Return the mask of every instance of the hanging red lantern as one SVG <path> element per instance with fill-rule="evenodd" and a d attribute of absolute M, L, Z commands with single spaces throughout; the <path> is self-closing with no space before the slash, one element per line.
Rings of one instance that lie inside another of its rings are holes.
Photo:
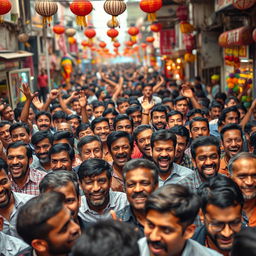
<path fill-rule="evenodd" d="M 75 44 L 76 43 L 76 39 L 73 37 L 69 37 L 68 40 L 69 44 Z"/>
<path fill-rule="evenodd" d="M 84 35 L 88 38 L 91 39 L 96 36 L 96 31 L 92 28 L 88 28 L 84 31 Z"/>
<path fill-rule="evenodd" d="M 133 42 L 132 41 L 128 41 L 124 44 L 128 47 L 132 47 L 133 46 Z"/>
<path fill-rule="evenodd" d="M 147 44 L 145 43 L 141 43 L 141 46 L 144 50 L 147 46 Z"/>
<path fill-rule="evenodd" d="M 40 0 L 35 2 L 35 9 L 37 13 L 43 17 L 43 24 L 47 24 L 48 21 L 49 25 L 52 20 L 52 16 L 57 13 L 58 7 L 57 3 L 52 1 L 52 0 Z"/>
<path fill-rule="evenodd" d="M 112 41 L 114 41 L 114 40 L 118 35 L 119 34 L 118 30 L 114 29 L 109 29 L 107 32 L 107 34 L 111 39 L 112 37 Z"/>
<path fill-rule="evenodd" d="M 81 44 L 84 48 L 88 46 L 89 46 L 88 41 L 84 40 L 81 42 Z"/>
<path fill-rule="evenodd" d="M 191 53 L 186 53 L 184 56 L 184 60 L 187 62 L 191 62 L 191 63 L 195 61 L 196 60 L 196 56 Z"/>
<path fill-rule="evenodd" d="M 106 47 L 106 43 L 102 41 L 99 43 L 99 47 L 104 48 Z"/>
<path fill-rule="evenodd" d="M 153 39 L 155 38 L 150 36 L 146 38 L 146 41 L 149 43 L 153 43 L 155 39 Z"/>
<path fill-rule="evenodd" d="M 189 23 L 185 21 L 182 21 L 180 24 L 180 29 L 181 33 L 186 33 L 184 34 L 191 33 L 194 29 L 193 25 L 192 25 Z"/>
<path fill-rule="evenodd" d="M 162 0 L 141 0 L 140 5 L 141 10 L 147 13 L 148 13 L 148 20 L 151 21 L 155 21 L 156 19 L 156 11 L 158 11 L 162 6 Z"/>
<path fill-rule="evenodd" d="M 112 45 L 116 48 L 119 48 L 120 47 L 120 43 L 118 42 L 116 42 Z"/>
<path fill-rule="evenodd" d="M 87 26 L 86 17 L 86 16 L 90 14 L 93 9 L 93 7 L 90 1 L 86 0 L 74 0 L 70 5 L 70 9 L 76 16 L 77 14 L 76 21 L 77 25 L 82 26 Z"/>
<path fill-rule="evenodd" d="M 150 26 L 150 30 L 153 32 L 157 32 L 156 33 L 160 32 L 162 28 L 162 24 L 160 23 L 155 23 Z"/>
<path fill-rule="evenodd" d="M 0 0 L 0 23 L 4 22 L 3 21 L 3 15 L 7 14 L 10 10 L 11 10 L 12 6 L 11 2 L 8 0 Z"/>
<path fill-rule="evenodd" d="M 53 27 L 53 32 L 58 35 L 60 35 L 64 33 L 65 31 L 65 27 L 61 25 L 56 25 L 54 26 Z"/>
<path fill-rule="evenodd" d="M 106 13 L 109 13 L 107 14 L 112 15 L 112 20 L 113 24 L 115 24 L 117 20 L 116 19 L 117 16 L 122 14 L 126 9 L 126 5 L 124 1 L 122 0 L 106 0 L 103 6 Z"/>
<path fill-rule="evenodd" d="M 139 29 L 136 27 L 131 27 L 128 29 L 128 33 L 131 37 L 131 39 L 132 41 L 136 41 L 136 37 L 139 33 Z"/>
<path fill-rule="evenodd" d="M 176 15 L 179 21 L 186 21 L 188 18 L 189 13 L 188 11 L 188 7 L 186 5 L 182 5 L 178 7 L 176 11 Z"/>
<path fill-rule="evenodd" d="M 245 10 L 250 8 L 255 4 L 255 0 L 233 0 L 232 4 L 233 4 L 234 7 L 240 10 Z"/>

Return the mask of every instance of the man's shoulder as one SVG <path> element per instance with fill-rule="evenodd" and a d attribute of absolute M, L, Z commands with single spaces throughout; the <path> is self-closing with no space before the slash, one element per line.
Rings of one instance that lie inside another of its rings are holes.
<path fill-rule="evenodd" d="M 123 221 L 128 221 L 129 217 L 130 219 L 131 214 L 130 205 L 125 206 L 123 209 L 117 211 L 116 213 L 117 217 Z"/>
<path fill-rule="evenodd" d="M 15 200 L 25 202 L 33 198 L 34 197 L 36 196 L 24 193 L 14 192 L 13 190 L 12 194 L 13 193 Z"/>
<path fill-rule="evenodd" d="M 179 174 L 182 176 L 187 176 L 192 175 L 195 171 L 192 170 L 188 168 L 178 164 L 174 163 L 173 164 L 175 169 L 178 173 Z"/>
<path fill-rule="evenodd" d="M 150 256 L 150 252 L 148 246 L 146 237 L 144 237 L 138 240 L 138 244 L 140 252 L 140 256 Z"/>
<path fill-rule="evenodd" d="M 188 253 L 184 253 L 184 256 L 194 255 L 201 256 L 221 256 L 221 254 L 216 251 L 213 250 L 206 247 L 191 239 L 190 239 L 187 241 Z"/>
<path fill-rule="evenodd" d="M 33 248 L 29 247 L 25 249 L 16 254 L 15 256 L 33 256 Z"/>

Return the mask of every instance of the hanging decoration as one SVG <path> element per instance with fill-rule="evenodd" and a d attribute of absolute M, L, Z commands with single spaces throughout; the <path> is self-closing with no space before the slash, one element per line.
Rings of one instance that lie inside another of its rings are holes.
<path fill-rule="evenodd" d="M 89 45 L 87 40 L 83 40 L 81 43 L 81 44 L 83 47 L 83 49 L 86 49 L 87 45 L 88 47 Z"/>
<path fill-rule="evenodd" d="M 132 41 L 129 41 L 125 42 L 125 45 L 128 47 L 132 47 L 133 46 L 133 42 Z"/>
<path fill-rule="evenodd" d="M 89 43 L 93 44 L 92 43 L 93 38 L 96 36 L 96 31 L 92 28 L 88 28 L 84 31 L 84 35 L 89 39 Z"/>
<path fill-rule="evenodd" d="M 99 47 L 103 49 L 106 47 L 106 43 L 102 41 L 99 43 Z"/>
<path fill-rule="evenodd" d="M 131 37 L 131 41 L 132 41 L 136 42 L 137 40 L 137 36 L 139 33 L 139 29 L 136 27 L 131 27 L 128 29 L 128 33 Z"/>
<path fill-rule="evenodd" d="M 141 43 L 141 48 L 144 49 L 148 46 L 147 45 L 146 43 Z"/>
<path fill-rule="evenodd" d="M 154 37 L 150 36 L 146 38 L 146 41 L 149 43 L 153 43 L 155 39 Z"/>
<path fill-rule="evenodd" d="M 87 0 L 74 0 L 70 5 L 70 9 L 76 16 L 77 14 L 76 21 L 77 25 L 83 27 L 87 27 L 86 16 L 90 14 L 93 9 L 93 6 L 91 2 Z"/>
<path fill-rule="evenodd" d="M 117 37 L 119 33 L 118 30 L 114 29 L 110 29 L 107 31 L 107 35 L 111 38 L 112 38 L 112 41 L 114 41 L 116 37 Z"/>
<path fill-rule="evenodd" d="M 156 20 L 156 13 L 160 8 L 161 10 L 162 4 L 162 0 L 141 0 L 140 5 L 140 9 L 145 12 L 148 13 L 148 21 L 150 21 L 152 22 Z"/>
<path fill-rule="evenodd" d="M 240 10 L 245 10 L 251 8 L 256 2 L 255 0 L 233 0 L 232 4 L 233 4 L 234 7 Z"/>
<path fill-rule="evenodd" d="M 68 28 L 65 30 L 65 34 L 69 37 L 73 37 L 76 33 L 76 30 L 72 28 Z"/>
<path fill-rule="evenodd" d="M 114 42 L 113 45 L 115 48 L 119 48 L 120 47 L 120 43 L 118 42 Z"/>
<path fill-rule="evenodd" d="M 151 31 L 156 33 L 160 32 L 162 28 L 162 24 L 160 23 L 155 23 L 151 25 L 150 28 Z"/>
<path fill-rule="evenodd" d="M 186 21 L 182 21 L 180 24 L 180 29 L 181 33 L 185 33 L 185 34 L 193 32 L 194 28 L 193 25 L 192 25 Z"/>
<path fill-rule="evenodd" d="M 73 37 L 69 37 L 68 40 L 69 44 L 75 44 L 76 43 L 76 39 Z"/>
<path fill-rule="evenodd" d="M 49 27 L 52 20 L 52 16 L 57 13 L 58 7 L 57 3 L 50 0 L 39 0 L 35 2 L 35 9 L 37 13 L 43 17 L 43 25 L 48 23 L 49 25 Z"/>
<path fill-rule="evenodd" d="M 65 33 L 65 27 L 61 25 L 54 25 L 53 28 L 53 32 L 58 35 L 62 35 L 61 34 Z"/>
<path fill-rule="evenodd" d="M 189 13 L 188 8 L 186 5 L 182 5 L 178 7 L 176 11 L 176 15 L 179 21 L 186 21 L 188 18 Z"/>
<path fill-rule="evenodd" d="M 195 62 L 196 56 L 191 53 L 186 53 L 184 56 L 185 63 L 186 62 L 191 62 L 189 63 Z"/>
<path fill-rule="evenodd" d="M 29 35 L 25 33 L 22 33 L 18 35 L 18 41 L 24 44 L 25 46 L 25 47 L 29 48 L 30 46 L 29 42 L 28 44 L 29 36 Z"/>
<path fill-rule="evenodd" d="M 0 23 L 2 23 L 4 19 L 3 16 L 4 15 L 6 14 L 11 10 L 12 6 L 11 2 L 8 0 L 0 0 Z"/>
<path fill-rule="evenodd" d="M 109 28 L 113 28 L 120 27 L 120 25 L 117 19 L 114 20 L 112 19 L 108 21 L 107 24 L 107 25 Z"/>
<path fill-rule="evenodd" d="M 117 20 L 116 17 L 122 14 L 126 9 L 126 5 L 124 1 L 122 0 L 106 0 L 103 6 L 106 13 L 109 13 L 107 14 L 112 15 L 112 20 L 113 24 L 116 24 Z"/>

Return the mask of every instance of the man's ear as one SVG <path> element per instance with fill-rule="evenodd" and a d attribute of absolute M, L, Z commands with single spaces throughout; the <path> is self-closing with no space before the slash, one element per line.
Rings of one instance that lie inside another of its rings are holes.
<path fill-rule="evenodd" d="M 205 223 L 204 222 L 205 217 L 201 208 L 199 210 L 198 216 L 199 214 L 199 218 L 201 222 L 201 223 Z"/>
<path fill-rule="evenodd" d="M 185 240 L 190 239 L 194 234 L 196 227 L 196 225 L 194 224 L 192 224 L 188 226 L 185 231 L 183 236 Z"/>
<path fill-rule="evenodd" d="M 38 252 L 42 253 L 47 251 L 48 249 L 48 244 L 45 240 L 41 239 L 34 239 L 33 241 L 32 239 L 31 245 L 34 249 L 37 253 Z"/>
<path fill-rule="evenodd" d="M 29 158 L 29 165 L 31 165 L 33 161 L 33 157 Z"/>

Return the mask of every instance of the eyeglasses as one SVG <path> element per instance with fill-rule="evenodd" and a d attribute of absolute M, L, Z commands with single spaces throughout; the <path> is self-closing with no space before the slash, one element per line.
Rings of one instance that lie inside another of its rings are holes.
<path fill-rule="evenodd" d="M 242 222 L 241 219 L 229 222 L 212 222 L 208 221 L 205 217 L 205 219 L 209 227 L 211 227 L 212 231 L 215 232 L 219 232 L 223 230 L 226 226 L 227 224 L 231 230 L 235 232 L 238 232 L 240 230 Z"/>

